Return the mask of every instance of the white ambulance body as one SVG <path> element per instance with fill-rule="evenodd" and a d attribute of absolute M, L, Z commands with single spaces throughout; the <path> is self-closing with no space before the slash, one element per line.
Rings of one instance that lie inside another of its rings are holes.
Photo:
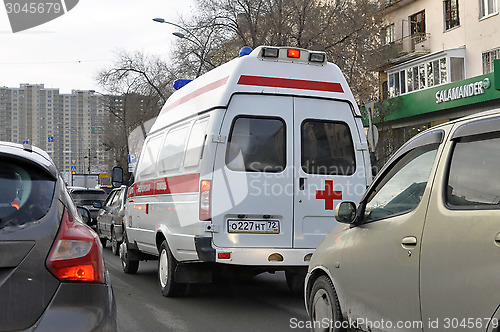
<path fill-rule="evenodd" d="M 126 222 L 126 240 L 120 249 L 124 270 L 129 273 L 136 273 L 139 260 L 159 256 L 159 276 L 162 293 L 167 296 L 178 295 L 185 284 L 210 281 L 211 269 L 222 266 L 256 272 L 286 270 L 289 283 L 302 278 L 314 249 L 335 224 L 334 207 L 342 200 L 359 201 L 371 179 L 368 150 L 360 113 L 346 80 L 337 66 L 326 62 L 324 53 L 291 48 L 259 47 L 250 54 L 231 61 L 203 75 L 172 94 L 161 111 L 146 140 L 134 175 L 135 181 L 129 190 Z"/>

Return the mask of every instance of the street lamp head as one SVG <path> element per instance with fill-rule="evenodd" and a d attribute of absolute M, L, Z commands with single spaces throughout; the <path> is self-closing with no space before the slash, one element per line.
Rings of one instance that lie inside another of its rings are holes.
<path fill-rule="evenodd" d="M 163 23 L 166 21 L 162 18 L 153 18 L 153 21 L 161 23 Z"/>
<path fill-rule="evenodd" d="M 173 32 L 172 34 L 177 37 L 180 38 L 185 38 L 185 35 L 183 33 L 179 32 Z"/>

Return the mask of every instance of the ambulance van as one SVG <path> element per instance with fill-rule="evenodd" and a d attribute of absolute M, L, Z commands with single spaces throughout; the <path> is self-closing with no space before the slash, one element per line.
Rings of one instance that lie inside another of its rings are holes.
<path fill-rule="evenodd" d="M 228 62 L 189 83 L 174 93 L 167 101 L 147 137 L 134 174 L 134 182 L 128 192 L 124 239 L 120 252 L 124 273 L 136 273 L 141 259 L 159 258 L 158 274 L 161 291 L 164 296 L 184 295 L 188 284 L 210 282 L 214 271 L 250 275 L 265 272 L 285 271 L 287 282 L 292 289 L 301 289 L 311 255 L 319 243 L 335 225 L 334 208 L 343 200 L 358 202 L 371 179 L 370 159 L 360 113 L 347 82 L 337 66 L 327 62 L 325 53 L 293 48 L 260 46 L 247 55 Z"/>

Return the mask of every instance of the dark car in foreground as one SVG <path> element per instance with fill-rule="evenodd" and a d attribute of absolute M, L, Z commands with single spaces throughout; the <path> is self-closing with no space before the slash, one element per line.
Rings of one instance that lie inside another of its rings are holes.
<path fill-rule="evenodd" d="M 103 205 L 108 195 L 106 193 L 103 189 L 92 189 L 80 187 L 71 187 L 68 188 L 70 196 L 74 201 L 77 206 L 82 206 L 88 209 L 90 213 L 91 220 L 89 224 L 90 227 L 97 231 L 97 217 L 100 209 Z"/>
<path fill-rule="evenodd" d="M 0 142 L 0 331 L 116 331 L 116 307 L 108 273 L 104 266 L 102 248 L 96 233 L 83 222 L 69 194 L 50 157 L 40 149 L 26 145 Z"/>
<path fill-rule="evenodd" d="M 119 250 L 118 250 L 123 238 L 123 220 L 125 216 L 125 209 L 128 186 L 122 185 L 121 187 L 113 189 L 110 193 L 99 213 L 97 219 L 97 228 L 103 247 L 109 240 L 111 243 L 111 247 L 113 254 L 118 255 Z"/>

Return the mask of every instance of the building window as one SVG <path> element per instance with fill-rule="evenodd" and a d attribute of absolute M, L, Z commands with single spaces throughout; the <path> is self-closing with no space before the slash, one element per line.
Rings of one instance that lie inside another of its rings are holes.
<path fill-rule="evenodd" d="M 388 81 L 389 97 L 393 98 L 406 93 L 432 87 L 438 85 L 448 83 L 448 69 L 446 56 L 438 59 L 419 64 L 393 73 L 388 73 Z M 453 82 L 465 79 L 465 62 L 463 57 L 450 57 L 450 79 Z"/>
<path fill-rule="evenodd" d="M 411 16 L 410 17 L 410 27 L 411 35 L 414 36 L 425 34 L 426 30 L 425 23 L 425 11 L 422 11 L 418 13 Z"/>
<path fill-rule="evenodd" d="M 394 42 L 395 40 L 395 24 L 390 24 L 390 25 L 386 27 L 384 33 L 383 32 L 384 38 L 384 44 L 386 45 Z"/>
<path fill-rule="evenodd" d="M 445 30 L 449 30 L 460 25 L 459 17 L 458 0 L 445 0 L 444 3 L 445 25 Z"/>
<path fill-rule="evenodd" d="M 497 13 L 497 0 L 480 0 L 480 18 L 483 18 L 494 14 Z"/>
<path fill-rule="evenodd" d="M 494 70 L 494 60 L 496 59 L 500 59 L 500 48 L 497 48 L 483 53 L 482 56 L 483 70 L 483 74 L 487 74 L 493 72 Z"/>

